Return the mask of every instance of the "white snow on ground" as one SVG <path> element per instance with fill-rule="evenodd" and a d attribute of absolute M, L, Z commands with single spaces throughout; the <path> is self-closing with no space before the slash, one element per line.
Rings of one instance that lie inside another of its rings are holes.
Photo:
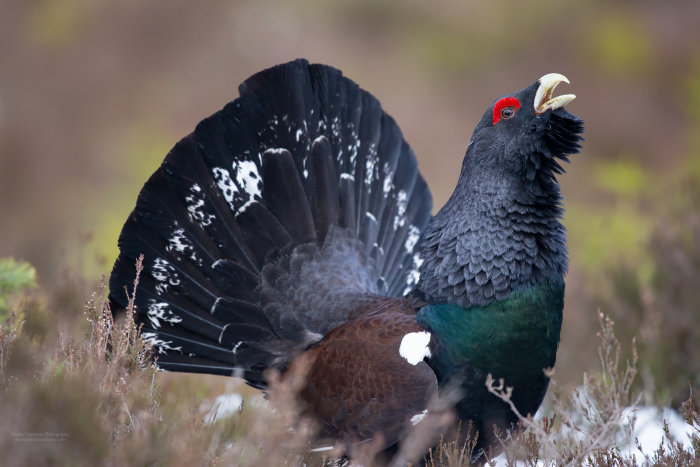
<path fill-rule="evenodd" d="M 694 430 L 682 418 L 677 412 L 670 408 L 665 407 L 661 410 L 654 406 L 638 407 L 634 409 L 627 409 L 626 416 L 630 417 L 636 414 L 635 428 L 633 438 L 630 443 L 620 447 L 620 451 L 623 456 L 634 456 L 638 464 L 645 465 L 645 455 L 651 458 L 663 439 L 665 447 L 669 447 L 669 441 L 665 438 L 664 429 L 664 419 L 668 425 L 670 434 L 674 442 L 680 442 L 684 448 L 692 450 L 690 437 Z M 489 466 L 500 467 L 506 465 L 506 457 L 502 454 L 492 460 Z M 640 453 L 635 443 L 635 437 L 645 453 Z M 541 460 L 537 465 L 546 465 Z"/>
<path fill-rule="evenodd" d="M 647 456 L 652 457 L 663 439 L 666 447 L 668 447 L 669 443 L 664 434 L 664 420 L 667 422 L 670 434 L 673 440 L 682 444 L 684 448 L 688 449 L 692 448 L 690 437 L 692 433 L 692 427 L 686 423 L 678 413 L 671 408 L 665 407 L 661 410 L 654 406 L 637 408 L 634 435 L 638 440 L 640 445 Z M 643 456 L 637 448 L 633 440 L 631 444 L 627 446 L 621 447 L 621 453 L 634 455 L 638 463 L 643 464 L 644 460 Z M 631 409 L 627 416 L 631 416 Z"/>
<path fill-rule="evenodd" d="M 667 422 L 672 439 L 681 443 L 687 450 L 692 448 L 690 437 L 693 431 L 677 412 L 667 407 L 660 410 L 654 406 L 627 409 L 626 417 L 630 417 L 636 413 L 636 421 L 633 439 L 630 443 L 620 447 L 620 451 L 623 456 L 634 455 L 638 464 L 645 465 L 644 454 L 650 457 L 651 458 L 663 439 L 666 447 L 669 443 L 664 434 L 663 427 L 664 420 Z M 218 396 L 211 404 L 204 402 L 200 409 L 206 412 L 205 422 L 209 424 L 231 416 L 241 411 L 243 400 L 239 393 L 230 393 Z M 495 458 L 488 465 L 496 467 L 506 466 L 506 457 L 502 454 Z M 266 405 L 267 401 L 261 398 L 253 398 L 249 401 L 255 406 Z M 635 437 L 638 441 L 645 453 L 640 453 L 635 443 Z M 537 465 L 546 465 L 541 460 Z"/>
<path fill-rule="evenodd" d="M 203 404 L 201 408 L 202 410 L 207 412 L 205 416 L 205 423 L 210 424 L 218 420 L 230 417 L 241 410 L 243 400 L 241 395 L 236 393 L 219 395 L 211 405 Z"/>

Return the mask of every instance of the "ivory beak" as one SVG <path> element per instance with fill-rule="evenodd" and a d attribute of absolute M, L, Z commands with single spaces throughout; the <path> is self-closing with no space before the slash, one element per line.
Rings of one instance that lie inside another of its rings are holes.
<path fill-rule="evenodd" d="M 540 84 L 535 96 L 534 103 L 535 114 L 540 114 L 549 109 L 554 110 L 563 107 L 577 97 L 573 94 L 567 94 L 555 97 L 552 97 L 554 91 L 558 84 L 562 82 L 569 84 L 569 80 L 563 75 L 556 73 L 551 73 L 545 75 L 538 80 Z"/>

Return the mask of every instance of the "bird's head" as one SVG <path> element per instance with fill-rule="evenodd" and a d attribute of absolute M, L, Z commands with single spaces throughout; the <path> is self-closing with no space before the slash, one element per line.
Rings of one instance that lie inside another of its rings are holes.
<path fill-rule="evenodd" d="M 518 92 L 505 95 L 496 100 L 486 111 L 474 132 L 465 159 L 462 175 L 468 177 L 471 188 L 480 190 L 494 184 L 501 187 L 504 182 L 511 186 L 515 183 L 527 191 L 538 191 L 556 182 L 553 176 L 564 171 L 558 161 L 568 161 L 567 156 L 578 152 L 582 141 L 583 121 L 565 110 L 564 106 L 576 98 L 572 93 L 553 97 L 555 88 L 562 82 L 570 83 L 562 74 L 551 73 L 544 76 L 531 85 Z"/>

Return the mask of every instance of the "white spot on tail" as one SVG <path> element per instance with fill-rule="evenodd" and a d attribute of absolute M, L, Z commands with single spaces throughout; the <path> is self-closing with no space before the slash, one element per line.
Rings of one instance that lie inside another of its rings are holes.
<path fill-rule="evenodd" d="M 192 246 L 187 239 L 184 234 L 184 229 L 179 228 L 172 231 L 171 235 L 168 240 L 168 244 L 165 250 L 170 252 L 174 250 L 178 252 L 182 253 L 191 248 Z"/>
<path fill-rule="evenodd" d="M 221 297 L 217 297 L 210 309 L 210 314 L 213 315 L 215 314 L 216 310 L 216 308 L 218 304 L 222 298 Z M 217 260 L 217 262 L 221 261 L 222 260 Z"/>
<path fill-rule="evenodd" d="M 417 414 L 412 417 L 411 416 L 410 422 L 412 425 L 416 425 L 425 418 L 428 412 L 428 409 L 426 409 L 422 412 Z"/>
<path fill-rule="evenodd" d="M 340 125 L 340 121 L 338 116 L 335 116 L 332 121 L 331 126 L 331 131 L 334 137 L 337 138 L 339 137 L 341 128 Z"/>
<path fill-rule="evenodd" d="M 221 330 L 220 334 L 218 338 L 218 343 L 221 344 L 222 344 L 222 342 L 223 336 L 227 328 L 227 327 L 231 325 L 231 323 L 227 323 Z M 212 309 L 212 315 L 213 313 L 213 307 Z M 215 302 L 214 307 L 216 304 Z"/>
<path fill-rule="evenodd" d="M 232 211 L 235 211 L 234 202 L 234 194 L 238 192 L 238 189 L 231 178 L 230 174 L 228 170 L 220 167 L 216 167 L 212 169 L 216 183 Z"/>
<path fill-rule="evenodd" d="M 405 215 L 407 207 L 407 193 L 403 190 L 399 190 L 396 201 L 397 201 L 397 213 L 394 219 L 393 225 L 395 230 L 397 230 L 405 224 L 406 219 Z"/>
<path fill-rule="evenodd" d="M 383 166 L 384 177 L 383 186 L 383 191 L 386 197 L 394 187 L 393 183 L 393 179 L 394 173 L 390 169 L 388 162 L 385 162 Z"/>
<path fill-rule="evenodd" d="M 375 175 L 374 172 L 376 161 L 376 146 L 373 142 L 369 148 L 369 153 L 365 162 L 365 168 L 364 183 L 370 186 Z"/>
<path fill-rule="evenodd" d="M 176 286 L 180 284 L 180 280 L 178 277 L 174 267 L 166 260 L 162 258 L 155 258 L 151 271 L 151 275 L 156 281 L 156 291 L 159 295 L 168 290 L 170 286 Z"/>
<path fill-rule="evenodd" d="M 361 142 L 358 136 L 354 123 L 350 122 L 346 125 L 349 135 L 349 144 L 347 144 L 346 148 L 349 154 L 349 159 L 353 172 L 355 171 L 357 159 L 358 151 L 361 145 Z"/>
<path fill-rule="evenodd" d="M 415 365 L 424 360 L 424 358 L 432 356 L 428 346 L 431 336 L 430 332 L 424 331 L 407 333 L 403 338 L 400 345 L 399 352 L 400 356 L 406 359 L 410 364 Z"/>
<path fill-rule="evenodd" d="M 353 175 L 349 173 L 341 173 L 341 177 L 340 175 L 341 180 L 346 179 L 352 181 L 353 183 L 355 179 Z"/>
<path fill-rule="evenodd" d="M 262 181 L 257 166 L 253 161 L 242 160 L 240 161 L 234 161 L 233 166 L 238 187 L 247 193 L 248 197 L 246 202 L 256 199 L 260 199 L 262 194 Z M 277 151 L 282 151 L 282 149 L 278 149 Z"/>
<path fill-rule="evenodd" d="M 373 247 L 378 249 L 379 253 L 382 255 L 384 255 L 384 251 L 383 247 L 381 247 L 376 241 L 373 245 Z"/>
<path fill-rule="evenodd" d="M 302 129 L 297 129 L 296 134 L 296 141 L 299 142 L 303 133 Z"/>
<path fill-rule="evenodd" d="M 365 216 L 369 218 L 370 220 L 376 224 L 377 222 L 376 217 L 369 211 L 365 213 Z"/>
<path fill-rule="evenodd" d="M 402 295 L 408 294 L 418 282 L 420 278 L 420 268 L 424 261 L 418 252 L 413 255 L 413 265 L 411 270 L 407 273 L 406 287 L 403 291 Z"/>
<path fill-rule="evenodd" d="M 302 165 L 303 169 L 302 173 L 304 178 L 308 179 L 309 173 L 307 165 L 308 165 L 308 157 L 304 157 L 302 160 Z M 307 147 L 307 151 L 309 150 Z"/>
<path fill-rule="evenodd" d="M 255 200 L 251 200 L 247 202 L 237 211 L 236 215 L 240 214 L 246 211 L 252 204 L 256 202 Z"/>
<path fill-rule="evenodd" d="M 172 312 L 168 303 L 164 302 L 158 302 L 154 299 L 150 299 L 147 311 L 147 315 L 152 325 L 155 329 L 159 329 L 161 326 L 161 320 L 172 325 L 176 323 L 182 322 L 182 318 Z"/>
<path fill-rule="evenodd" d="M 408 232 L 407 238 L 404 245 L 406 253 L 411 254 L 420 237 L 420 233 L 419 229 L 415 226 L 411 225 Z"/>
<path fill-rule="evenodd" d="M 143 332 L 141 335 L 144 342 L 150 345 L 155 348 L 158 354 L 165 354 L 168 350 L 177 351 L 182 351 L 182 346 L 173 346 L 173 341 L 166 341 L 159 338 L 159 334 L 154 332 Z"/>
<path fill-rule="evenodd" d="M 172 252 L 174 251 L 182 254 L 182 256 L 187 256 L 201 266 L 201 260 L 195 253 L 193 245 L 186 236 L 183 228 L 177 228 L 178 223 L 174 222 L 175 227 L 168 239 L 168 244 L 165 251 Z M 180 257 L 175 258 L 180 261 Z"/>
<path fill-rule="evenodd" d="M 195 182 L 190 188 L 190 194 L 185 197 L 188 213 L 191 221 L 199 223 L 200 226 L 205 227 L 211 224 L 216 216 L 208 213 L 203 209 L 205 204 L 204 198 L 205 197 L 200 186 Z"/>

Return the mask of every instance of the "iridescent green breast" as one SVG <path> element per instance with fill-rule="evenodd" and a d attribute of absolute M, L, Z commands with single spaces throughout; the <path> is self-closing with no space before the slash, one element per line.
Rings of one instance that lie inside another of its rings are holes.
<path fill-rule="evenodd" d="M 549 282 L 542 285 L 511 293 L 505 300 L 496 301 L 484 306 L 466 308 L 449 304 L 427 305 L 418 314 L 418 322 L 431 332 L 432 356 L 429 363 L 437 375 L 441 386 L 456 378 L 463 391 L 462 400 L 456 405 L 461 419 L 472 419 L 480 431 L 496 425 L 503 429 L 516 420 L 508 407 L 485 389 L 486 375 L 491 374 L 495 379 L 504 378 L 506 385 L 514 387 L 513 401 L 521 414 L 534 413 L 542 402 L 549 380 L 543 370 L 554 366 L 561 331 L 564 288 L 563 282 Z M 482 438 L 490 438 L 489 433 L 481 433 Z"/>

